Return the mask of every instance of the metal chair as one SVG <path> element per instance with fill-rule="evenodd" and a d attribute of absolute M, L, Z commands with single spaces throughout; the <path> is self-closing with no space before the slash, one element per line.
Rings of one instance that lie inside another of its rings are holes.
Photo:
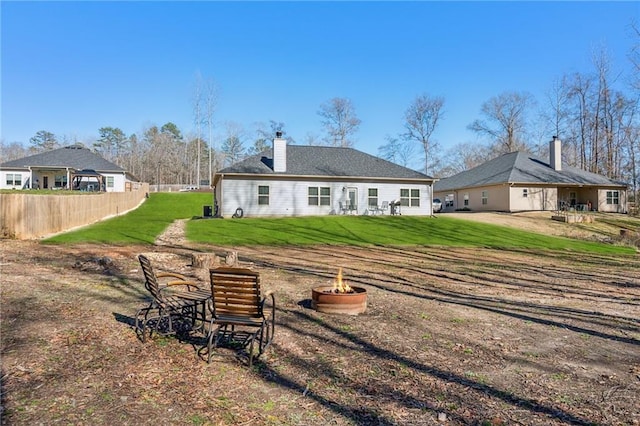
<path fill-rule="evenodd" d="M 341 201 L 339 201 L 339 207 L 341 214 L 346 214 L 350 212 L 350 210 L 349 203 L 346 203 L 346 205 Z"/>
<path fill-rule="evenodd" d="M 196 283 L 189 281 L 182 275 L 169 272 L 155 273 L 150 261 L 145 255 L 138 255 L 145 279 L 145 287 L 149 292 L 152 298 L 148 306 L 140 309 L 136 314 L 135 326 L 138 337 L 145 343 L 147 330 L 150 338 L 155 333 L 162 335 L 170 335 L 180 331 L 193 330 L 198 322 L 203 328 L 206 320 L 206 303 L 210 296 L 209 291 L 201 290 Z"/>
<path fill-rule="evenodd" d="M 211 286 L 211 301 L 209 305 L 211 316 L 207 339 L 207 362 L 211 363 L 211 358 L 216 347 L 223 345 L 237 346 L 248 351 L 248 366 L 252 367 L 253 359 L 263 354 L 273 340 L 275 328 L 275 297 L 273 292 L 261 293 L 259 273 L 246 268 L 216 268 L 210 270 Z M 257 340 L 257 355 L 254 353 L 254 344 Z"/>

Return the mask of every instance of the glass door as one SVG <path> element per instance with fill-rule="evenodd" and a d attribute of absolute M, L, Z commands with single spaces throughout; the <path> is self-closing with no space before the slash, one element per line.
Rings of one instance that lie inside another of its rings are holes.
<path fill-rule="evenodd" d="M 358 192 L 357 188 L 353 187 L 349 187 L 351 188 L 348 188 L 348 201 L 350 213 L 356 213 L 357 215 L 357 202 L 358 198 L 357 194 Z"/>

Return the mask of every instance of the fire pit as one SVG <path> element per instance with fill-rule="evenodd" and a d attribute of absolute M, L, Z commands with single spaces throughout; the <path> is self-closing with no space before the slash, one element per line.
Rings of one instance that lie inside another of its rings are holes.
<path fill-rule="evenodd" d="M 312 307 L 319 312 L 355 315 L 365 312 L 367 305 L 367 293 L 365 288 L 360 287 L 350 286 L 342 281 L 342 271 L 341 267 L 333 286 L 325 286 L 317 287 L 312 289 Z"/>

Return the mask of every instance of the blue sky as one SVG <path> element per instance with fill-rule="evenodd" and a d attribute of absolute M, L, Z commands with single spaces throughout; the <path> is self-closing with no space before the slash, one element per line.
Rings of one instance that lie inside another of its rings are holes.
<path fill-rule="evenodd" d="M 322 103 L 334 97 L 350 98 L 362 123 L 354 147 L 376 155 L 386 136 L 401 133 L 403 112 L 419 93 L 445 97 L 444 117 L 434 135 L 443 148 L 477 139 L 466 127 L 480 116 L 481 103 L 505 91 L 528 91 L 540 101 L 553 82 L 564 73 L 592 71 L 591 53 L 603 45 L 609 51 L 614 72 L 629 71 L 627 56 L 633 43 L 629 24 L 640 21 L 640 2 L 5 2 L 1 2 L 1 137 L 5 143 L 27 142 L 40 129 L 83 141 L 97 138 L 100 126 L 120 127 L 126 134 L 141 133 L 145 127 L 173 122 L 185 133 L 194 132 L 192 100 L 196 73 L 214 80 L 219 89 L 214 144 L 219 146 L 223 121 L 235 121 L 250 130 L 255 122 L 283 121 L 288 134 L 302 144 L 307 134 L 323 135 L 318 110 Z"/>

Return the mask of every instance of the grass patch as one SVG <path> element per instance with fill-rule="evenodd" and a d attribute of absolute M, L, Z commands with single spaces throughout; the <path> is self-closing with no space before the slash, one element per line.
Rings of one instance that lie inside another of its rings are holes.
<path fill-rule="evenodd" d="M 615 246 L 592 242 L 582 241 L 517 230 L 509 227 L 487 224 L 440 216 L 436 219 L 418 216 L 322 216 L 318 217 L 277 218 L 255 218 L 194 221 L 187 224 L 187 238 L 194 242 L 234 246 L 271 245 L 305 245 L 320 244 L 365 246 L 369 245 L 396 246 L 419 245 L 472 247 L 544 249 L 617 254 L 634 254 L 633 248 Z"/>
<path fill-rule="evenodd" d="M 213 202 L 211 194 L 203 193 L 150 193 L 150 198 L 138 208 L 128 214 L 116 217 L 73 231 L 57 235 L 44 240 L 45 243 L 81 243 L 85 242 L 115 244 L 153 244 L 156 238 L 173 222 L 178 219 L 191 218 L 202 214 L 204 205 L 209 205 Z"/>
<path fill-rule="evenodd" d="M 259 245 L 280 246 L 313 245 L 385 246 L 433 246 L 482 247 L 500 249 L 522 248 L 526 249 L 561 250 L 609 254 L 635 254 L 634 248 L 556 237 L 518 230 L 513 228 L 442 216 L 437 219 L 420 216 L 325 216 L 282 218 L 255 218 L 192 220 L 187 223 L 187 237 L 191 242 L 229 246 L 252 246 Z M 153 244 L 157 237 L 175 220 L 201 217 L 203 205 L 212 205 L 212 195 L 208 193 L 153 193 L 143 205 L 127 214 L 43 240 L 50 243 Z"/>

